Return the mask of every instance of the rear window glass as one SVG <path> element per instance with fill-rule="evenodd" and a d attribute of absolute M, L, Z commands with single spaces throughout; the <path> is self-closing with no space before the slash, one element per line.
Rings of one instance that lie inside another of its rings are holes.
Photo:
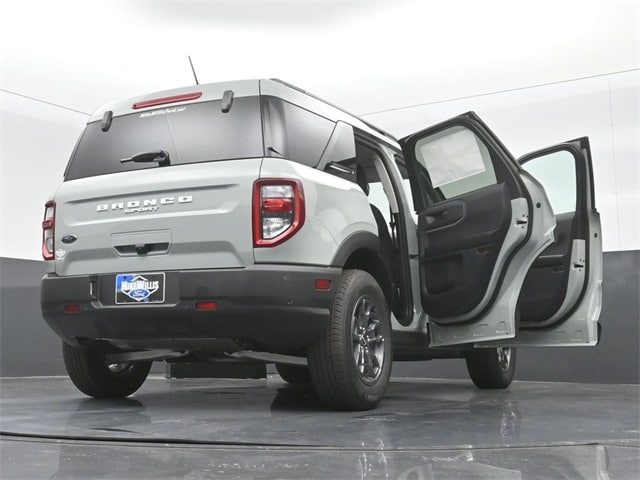
<path fill-rule="evenodd" d="M 101 131 L 101 121 L 88 124 L 71 159 L 65 178 L 71 180 L 87 177 L 126 171 L 157 167 L 157 163 L 121 163 L 120 160 L 144 152 L 163 150 L 169 153 L 171 165 L 263 156 L 262 129 L 259 96 L 235 98 L 229 113 L 222 113 L 219 101 L 214 101 L 166 107 L 114 117 L 108 132 Z"/>

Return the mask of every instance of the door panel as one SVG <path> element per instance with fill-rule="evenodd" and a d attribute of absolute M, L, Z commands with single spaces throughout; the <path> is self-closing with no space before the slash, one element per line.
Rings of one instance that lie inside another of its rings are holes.
<path fill-rule="evenodd" d="M 534 262 L 525 279 L 517 307 L 520 314 L 521 325 L 528 325 L 541 324 L 552 316 L 560 307 L 564 299 L 569 277 L 572 247 L 572 238 L 571 229 L 574 218 L 574 213 L 570 212 L 556 216 L 555 240 Z"/>
<path fill-rule="evenodd" d="M 602 256 L 600 220 L 594 204 L 593 177 L 588 139 L 581 138 L 541 150 L 525 156 L 519 162 L 545 186 L 556 213 L 557 230 L 555 242 L 538 257 L 527 275 L 518 303 L 521 321 L 518 336 L 508 344 L 528 346 L 568 346 L 591 345 L 597 343 L 598 331 L 597 321 L 601 306 Z"/>
<path fill-rule="evenodd" d="M 421 291 L 424 308 L 436 319 L 450 317 L 468 313 L 479 304 L 488 287 L 495 263 L 511 220 L 511 207 L 506 186 L 502 183 L 476 190 L 429 208 L 419 214 L 418 224 L 420 252 L 423 259 L 421 271 Z"/>
<path fill-rule="evenodd" d="M 436 346 L 510 338 L 516 333 L 515 307 L 524 277 L 531 263 L 552 240 L 553 215 L 543 189 L 532 177 L 525 176 L 511 155 L 475 113 L 471 112 L 404 138 L 400 141 L 407 164 L 418 221 L 421 295 L 423 311 L 428 314 L 431 339 Z"/>

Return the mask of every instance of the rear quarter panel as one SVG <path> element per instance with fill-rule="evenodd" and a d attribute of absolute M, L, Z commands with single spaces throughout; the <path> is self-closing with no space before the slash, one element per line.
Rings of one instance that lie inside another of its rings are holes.
<path fill-rule="evenodd" d="M 269 248 L 254 248 L 255 263 L 290 263 L 329 266 L 338 249 L 348 237 L 357 232 L 364 231 L 377 235 L 377 228 L 366 196 L 358 185 L 322 171 L 284 159 L 264 158 L 259 178 L 275 178 L 296 179 L 302 182 L 305 196 L 306 218 L 303 227 L 291 238 L 278 246 Z"/>

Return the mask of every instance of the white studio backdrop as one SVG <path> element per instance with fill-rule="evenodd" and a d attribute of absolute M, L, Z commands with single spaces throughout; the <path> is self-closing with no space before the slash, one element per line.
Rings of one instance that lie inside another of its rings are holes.
<path fill-rule="evenodd" d="M 107 101 L 194 83 L 186 55 L 191 55 L 201 83 L 244 78 L 278 77 L 295 84 L 374 122 L 398 136 L 468 110 L 477 110 L 515 155 L 585 134 L 592 138 L 598 207 L 602 214 L 605 250 L 632 250 L 640 248 L 639 118 L 640 8 L 638 1 L 514 1 L 498 0 L 445 2 L 425 1 L 268 1 L 174 0 L 0 1 L 0 257 L 40 259 L 40 225 L 44 204 L 61 178 L 66 162 L 88 114 Z"/>

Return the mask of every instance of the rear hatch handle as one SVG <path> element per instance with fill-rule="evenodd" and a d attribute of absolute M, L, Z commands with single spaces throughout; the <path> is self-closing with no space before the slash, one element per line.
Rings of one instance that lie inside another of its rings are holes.
<path fill-rule="evenodd" d="M 130 157 L 121 159 L 120 160 L 121 163 L 134 162 L 139 163 L 158 162 L 158 166 L 170 166 L 170 157 L 168 152 L 164 150 L 156 150 L 154 151 L 140 152 Z"/>

